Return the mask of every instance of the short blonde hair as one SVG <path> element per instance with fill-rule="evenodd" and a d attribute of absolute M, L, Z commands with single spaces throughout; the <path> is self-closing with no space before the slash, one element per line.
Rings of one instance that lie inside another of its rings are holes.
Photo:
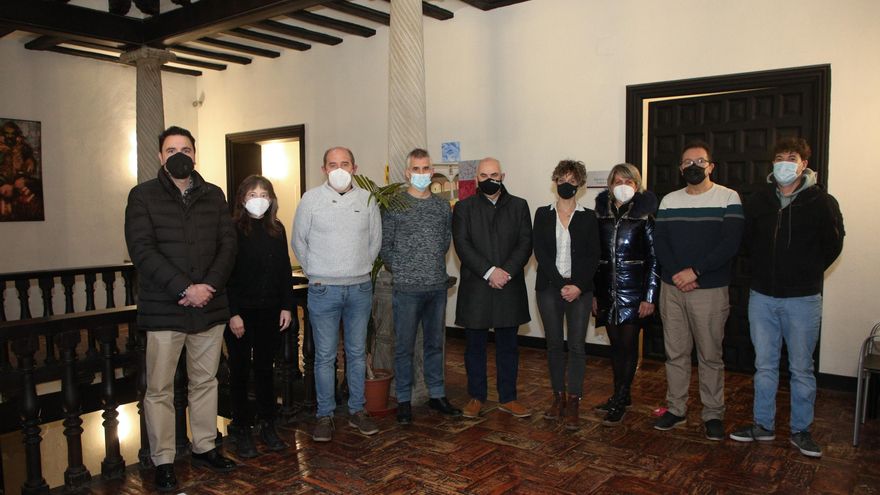
<path fill-rule="evenodd" d="M 632 180 L 636 185 L 636 191 L 640 192 L 644 191 L 642 184 L 642 178 L 639 169 L 633 165 L 628 163 L 621 163 L 614 166 L 611 170 L 608 177 L 607 182 L 608 189 L 611 190 L 613 187 L 614 178 L 618 175 L 623 178 Z"/>

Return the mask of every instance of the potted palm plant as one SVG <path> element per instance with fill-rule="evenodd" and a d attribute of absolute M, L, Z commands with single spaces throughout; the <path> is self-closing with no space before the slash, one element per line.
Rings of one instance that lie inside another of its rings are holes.
<path fill-rule="evenodd" d="M 376 348 L 378 329 L 377 321 L 391 322 L 391 314 L 376 315 L 377 305 L 374 298 L 373 310 L 368 321 L 366 348 L 367 355 L 366 360 L 365 407 L 370 414 L 380 416 L 393 412 L 393 408 L 388 408 L 388 400 L 393 373 L 390 369 L 374 368 L 373 363 L 374 352 Z M 380 186 L 367 176 L 355 174 L 354 179 L 358 186 L 370 192 L 372 200 L 376 201 L 381 212 L 402 210 L 408 208 L 408 203 L 402 195 L 406 188 L 406 183 L 396 183 Z M 380 256 L 374 261 L 371 273 L 371 279 L 375 294 L 376 283 L 384 264 Z"/>

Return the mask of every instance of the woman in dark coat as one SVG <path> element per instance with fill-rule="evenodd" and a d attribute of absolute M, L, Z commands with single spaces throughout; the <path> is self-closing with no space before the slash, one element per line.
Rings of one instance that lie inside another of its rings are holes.
<path fill-rule="evenodd" d="M 643 320 L 654 312 L 658 294 L 658 266 L 654 251 L 654 216 L 658 203 L 656 196 L 649 191 L 643 190 L 639 170 L 631 164 L 621 164 L 614 166 L 608 177 L 608 189 L 597 196 L 596 203 L 601 245 L 601 256 L 595 278 L 596 287 L 593 308 L 596 315 L 596 327 L 605 326 L 611 343 L 611 356 L 614 379 L 614 394 L 605 403 L 595 408 L 605 414 L 603 424 L 610 426 L 619 424 L 631 403 L 630 390 L 638 360 L 638 339 Z"/>
<path fill-rule="evenodd" d="M 275 354 L 280 344 L 280 332 L 286 330 L 291 323 L 293 304 L 292 273 L 287 241 L 283 225 L 277 218 L 278 202 L 271 182 L 263 176 L 251 175 L 244 180 L 237 191 L 233 219 L 238 235 L 238 254 L 228 287 L 231 317 L 224 335 L 229 357 L 233 423 L 232 434 L 239 456 L 246 458 L 257 456 L 252 436 L 253 415 L 249 407 L 247 388 L 250 368 L 253 366 L 257 404 L 260 419 L 260 438 L 270 452 L 288 447 L 279 437 L 275 425 L 276 400 L 273 382 L 273 367 Z"/>
<path fill-rule="evenodd" d="M 579 187 L 586 183 L 586 171 L 582 162 L 562 160 L 551 174 L 559 198 L 555 202 L 536 211 L 533 229 L 534 254 L 537 261 L 536 298 L 544 328 L 548 351 L 548 360 L 553 396 L 551 405 L 544 415 L 545 419 L 561 419 L 568 430 L 578 429 L 579 403 L 582 397 L 585 365 L 585 339 L 592 302 L 593 278 L 598 261 L 599 251 L 597 220 L 594 212 L 578 204 L 575 197 Z M 568 327 L 569 356 L 566 362 L 563 319 L 567 321 Z M 566 370 L 568 375 L 568 383 L 566 387 Z"/>

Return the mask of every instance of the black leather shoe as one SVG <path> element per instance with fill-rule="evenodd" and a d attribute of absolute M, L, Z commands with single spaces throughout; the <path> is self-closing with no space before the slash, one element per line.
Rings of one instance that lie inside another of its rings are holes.
<path fill-rule="evenodd" d="M 191 462 L 193 466 L 207 468 L 216 472 L 228 472 L 234 470 L 236 465 L 233 461 L 221 455 L 216 448 L 201 454 L 192 453 L 191 458 Z"/>
<path fill-rule="evenodd" d="M 177 490 L 178 486 L 177 480 L 173 468 L 173 464 L 169 463 L 156 466 L 155 477 L 155 481 L 156 489 L 161 492 L 169 492 Z"/>
<path fill-rule="evenodd" d="M 236 454 L 240 457 L 246 459 L 255 458 L 258 454 L 253 439 L 251 427 L 238 427 L 230 437 L 235 444 Z"/>
<path fill-rule="evenodd" d="M 459 417 L 462 415 L 462 411 L 451 404 L 445 396 L 440 398 L 431 398 L 428 402 L 428 406 L 432 409 L 445 415 L 453 417 Z"/>
<path fill-rule="evenodd" d="M 408 425 L 412 423 L 412 414 L 411 403 L 412 402 L 408 401 L 398 403 L 396 419 L 399 424 L 404 425 Z"/>

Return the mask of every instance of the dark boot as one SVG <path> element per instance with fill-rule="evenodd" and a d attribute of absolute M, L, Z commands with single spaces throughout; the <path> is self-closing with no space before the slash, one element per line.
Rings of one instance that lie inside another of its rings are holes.
<path fill-rule="evenodd" d="M 252 428 L 249 426 L 242 426 L 238 425 L 232 432 L 230 436 L 236 447 L 236 454 L 240 457 L 246 459 L 253 458 L 259 455 L 255 447 L 255 446 L 252 434 Z"/>
<path fill-rule="evenodd" d="M 575 395 L 569 394 L 566 400 L 563 421 L 565 429 L 572 431 L 579 430 L 579 405 L 581 398 Z"/>
<path fill-rule="evenodd" d="M 262 421 L 260 425 L 260 431 L 259 435 L 261 440 L 269 451 L 278 451 L 283 450 L 289 446 L 279 437 L 274 421 Z"/>
<path fill-rule="evenodd" d="M 553 420 L 562 418 L 565 412 L 566 402 L 565 392 L 554 392 L 551 406 L 544 412 L 543 419 Z"/>
<path fill-rule="evenodd" d="M 613 401 L 612 399 L 611 405 L 603 420 L 602 424 L 605 426 L 616 426 L 620 424 L 626 412 L 626 406 L 624 405 L 623 398 L 617 395 Z"/>

